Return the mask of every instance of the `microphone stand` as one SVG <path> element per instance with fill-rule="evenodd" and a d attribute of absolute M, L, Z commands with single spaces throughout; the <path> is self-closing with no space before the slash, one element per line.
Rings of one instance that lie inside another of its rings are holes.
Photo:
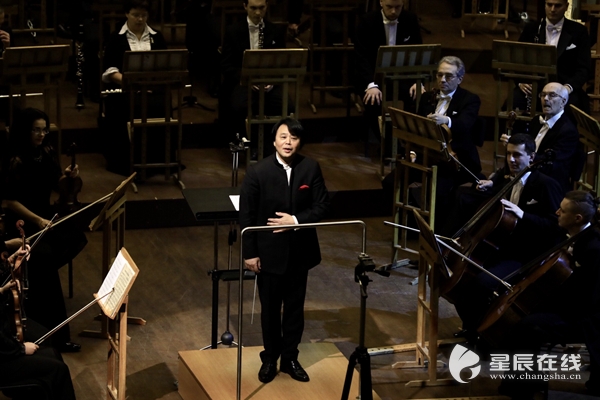
<path fill-rule="evenodd" d="M 353 372 L 356 364 L 359 364 L 359 398 L 362 400 L 373 400 L 372 389 L 372 383 L 370 361 L 370 357 L 368 350 L 365 346 L 366 304 L 367 295 L 367 287 L 371 279 L 368 277 L 367 272 L 374 272 L 382 276 L 389 277 L 390 273 L 388 272 L 389 266 L 385 266 L 376 268 L 372 258 L 365 253 L 361 253 L 358 258 L 359 262 L 354 271 L 355 282 L 359 283 L 361 295 L 359 335 L 359 345 L 350 356 L 342 393 L 341 400 L 348 400 L 352 379 Z"/>

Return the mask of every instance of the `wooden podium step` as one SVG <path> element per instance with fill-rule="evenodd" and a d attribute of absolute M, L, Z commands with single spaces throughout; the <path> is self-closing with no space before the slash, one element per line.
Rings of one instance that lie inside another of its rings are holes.
<path fill-rule="evenodd" d="M 259 381 L 257 375 L 261 365 L 259 354 L 263 347 L 244 347 L 242 361 L 242 381 L 241 398 L 256 400 L 290 399 L 301 400 L 318 400 L 340 399 L 343 387 L 348 361 L 335 345 L 330 343 L 302 343 L 299 347 L 300 352 L 299 361 L 310 376 L 310 382 L 304 383 L 293 380 L 289 375 L 280 372 L 272 382 L 264 384 Z M 237 368 L 237 348 L 219 348 L 221 349 L 183 351 L 179 352 L 179 393 L 183 400 L 234 400 L 236 396 Z M 355 398 L 358 393 L 359 374 L 355 369 L 349 398 Z M 373 392 L 374 400 L 381 399 Z"/>

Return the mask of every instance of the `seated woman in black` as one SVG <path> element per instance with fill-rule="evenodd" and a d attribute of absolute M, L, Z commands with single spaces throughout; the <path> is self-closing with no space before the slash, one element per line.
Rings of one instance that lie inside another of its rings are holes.
<path fill-rule="evenodd" d="M 15 226 L 15 221 L 21 219 L 25 221 L 24 231 L 29 235 L 45 228 L 55 214 L 54 207 L 50 202 L 51 192 L 57 189 L 60 180 L 67 176 L 75 177 L 80 173 L 77 165 L 72 172 L 70 165 L 66 168 L 63 175 L 53 148 L 48 144 L 46 139 L 50 123 L 47 115 L 40 110 L 29 108 L 22 111 L 15 120 L 10 129 L 8 158 L 4 166 L 6 180 L 4 194 L 7 211 L 7 235 L 12 238 L 18 235 Z M 51 329 L 67 318 L 58 269 L 73 259 L 87 245 L 87 240 L 81 229 L 74 226 L 74 218 L 47 232 L 34 249 L 32 260 L 29 264 L 29 276 L 28 315 L 47 328 Z M 62 351 L 79 351 L 80 345 L 70 342 L 68 324 L 54 336 L 56 346 Z"/>
<path fill-rule="evenodd" d="M 7 390 L 5 394 L 12 397 L 18 395 L 28 399 L 39 398 L 48 398 L 54 400 L 68 400 L 75 399 L 74 391 L 68 366 L 64 363 L 60 354 L 53 348 L 44 343 L 39 346 L 32 342 L 44 335 L 47 331 L 30 319 L 27 320 L 26 328 L 22 342 L 16 339 L 15 315 L 11 289 L 16 284 L 12 280 L 0 288 L 0 386 L 6 386 L 24 384 L 36 384 L 39 388 L 33 388 L 25 393 L 21 390 L 13 393 Z M 9 262 L 12 268 L 18 252 L 9 258 Z M 45 392 L 40 394 L 36 389 Z M 0 244 L 0 249 L 4 248 Z"/>
<path fill-rule="evenodd" d="M 120 89 L 122 85 L 124 55 L 126 51 L 139 51 L 162 50 L 168 48 L 162 34 L 147 24 L 150 6 L 147 0 L 129 0 L 124 2 L 124 10 L 127 20 L 119 30 L 112 33 L 106 45 L 104 55 L 102 80 L 106 85 L 107 89 Z M 129 141 L 125 123 L 130 119 L 129 96 L 122 93 L 108 94 L 104 102 L 105 106 L 106 126 L 103 130 L 105 135 L 104 152 L 107 162 L 107 167 L 109 171 L 125 175 L 129 175 Z M 149 95 L 148 117 L 157 117 L 164 116 L 164 96 L 160 94 Z M 149 144 L 149 148 L 160 147 L 161 153 L 156 155 L 164 157 L 164 147 Z M 136 113 L 139 112 L 137 103 Z M 153 138 L 150 134 L 149 141 Z"/>

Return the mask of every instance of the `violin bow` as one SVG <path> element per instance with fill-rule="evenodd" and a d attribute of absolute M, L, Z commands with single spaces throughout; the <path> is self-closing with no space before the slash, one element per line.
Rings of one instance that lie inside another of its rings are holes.
<path fill-rule="evenodd" d="M 458 245 L 461 245 L 454 239 L 439 235 L 435 234 L 434 235 L 438 243 L 462 258 L 467 262 L 480 270 L 504 286 L 509 290 L 512 291 L 512 286 L 507 282 L 492 273 L 466 256 L 442 241 L 441 239 L 448 240 Z M 420 233 L 420 230 L 388 221 L 384 221 L 385 225 L 401 228 L 411 231 Z"/>
<path fill-rule="evenodd" d="M 53 226 L 56 226 L 74 216 L 101 202 L 106 201 L 109 197 L 113 195 L 113 192 L 112 192 L 108 194 L 99 199 L 80 209 L 60 219 L 55 223 L 54 222 Z M 27 240 L 30 240 L 42 234 L 43 231 L 40 231 L 36 233 L 27 238 Z"/>

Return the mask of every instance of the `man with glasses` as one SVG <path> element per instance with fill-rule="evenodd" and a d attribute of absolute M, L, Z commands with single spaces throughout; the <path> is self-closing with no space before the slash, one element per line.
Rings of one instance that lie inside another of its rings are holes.
<path fill-rule="evenodd" d="M 552 82 L 545 86 L 539 96 L 541 100 L 542 113 L 539 117 L 535 117 L 530 124 L 529 134 L 535 139 L 537 159 L 551 159 L 553 163 L 542 166 L 542 172 L 558 181 L 565 193 L 573 188 L 573 183 L 578 180 L 583 168 L 584 158 L 583 150 L 579 142 L 579 134 L 576 127 L 564 111 L 569 99 L 568 89 L 560 83 Z M 504 143 L 508 142 L 508 136 L 504 134 L 500 139 Z"/>
<path fill-rule="evenodd" d="M 421 98 L 419 106 L 419 114 L 434 121 L 439 125 L 447 125 L 452 134 L 451 149 L 457 159 L 463 164 L 464 168 L 457 169 L 455 165 L 444 163 L 438 165 L 438 175 L 437 196 L 440 200 L 436 209 L 436 218 L 443 217 L 448 206 L 448 196 L 453 189 L 464 183 L 474 181 L 472 175 L 465 171 L 465 168 L 475 175 L 479 175 L 481 171 L 481 163 L 476 145 L 482 145 L 481 127 L 478 123 L 478 114 L 481 103 L 479 96 L 459 86 L 465 76 L 465 66 L 460 58 L 453 56 L 446 56 L 439 61 L 437 75 L 437 90 L 425 93 Z"/>
<path fill-rule="evenodd" d="M 539 22 L 532 22 L 526 25 L 519 39 L 520 42 L 537 43 L 551 45 L 557 47 L 557 81 L 567 87 L 571 103 L 589 114 L 589 99 L 582 86 L 587 82 L 591 75 L 591 66 L 590 39 L 586 27 L 564 17 L 569 5 L 568 0 L 545 0 L 545 17 Z M 514 94 L 514 106 L 523 110 L 527 108 L 526 97 L 531 96 L 532 85 L 527 83 L 520 83 Z"/>

